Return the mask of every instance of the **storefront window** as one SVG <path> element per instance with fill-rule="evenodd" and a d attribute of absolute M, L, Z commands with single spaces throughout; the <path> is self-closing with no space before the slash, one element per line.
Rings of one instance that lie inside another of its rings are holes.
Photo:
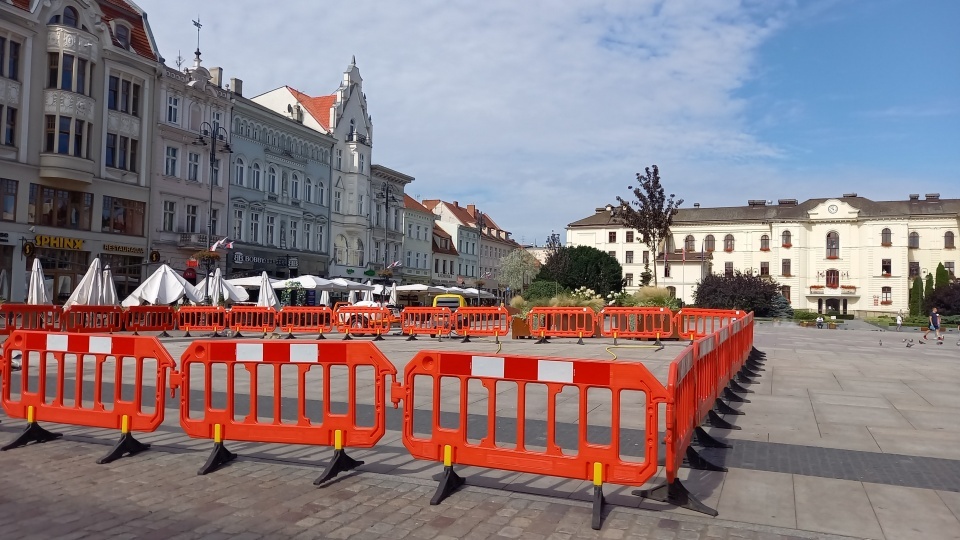
<path fill-rule="evenodd" d="M 143 236 L 144 228 L 145 203 L 143 202 L 104 196 L 102 218 L 102 232 L 135 236 Z"/>
<path fill-rule="evenodd" d="M 63 190 L 47 187 L 31 183 L 29 195 L 28 222 L 34 224 L 81 230 L 90 230 L 92 219 L 93 195 L 89 193 Z"/>
<path fill-rule="evenodd" d="M 105 268 L 109 265 L 114 280 L 119 300 L 124 299 L 140 285 L 141 276 L 143 265 L 143 258 L 139 256 L 135 256 L 106 253 L 101 254 L 101 265 Z"/>
<path fill-rule="evenodd" d="M 89 252 L 52 248 L 37 248 L 35 256 L 40 259 L 46 281 L 46 287 L 54 303 L 61 304 L 66 301 L 89 266 Z M 33 262 L 32 258 L 27 258 L 26 263 L 26 270 L 29 275 Z"/>
<path fill-rule="evenodd" d="M 11 285 L 14 247 L 10 245 L 0 246 L 0 301 L 7 301 L 12 299 L 11 294 Z"/>

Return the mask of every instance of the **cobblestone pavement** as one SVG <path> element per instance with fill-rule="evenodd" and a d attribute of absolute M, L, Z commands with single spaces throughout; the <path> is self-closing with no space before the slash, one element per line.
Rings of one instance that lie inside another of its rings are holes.
<path fill-rule="evenodd" d="M 602 531 L 591 530 L 590 504 L 467 486 L 436 507 L 428 505 L 435 483 L 371 473 L 345 475 L 323 489 L 311 485 L 319 471 L 315 468 L 265 460 L 242 459 L 208 476 L 196 476 L 197 453 L 182 454 L 156 449 L 106 465 L 96 465 L 96 459 L 105 453 L 106 446 L 66 439 L 0 453 L 0 536 L 19 539 L 140 538 L 146 539 L 227 538 L 238 540 L 261 538 L 398 538 L 475 540 L 504 538 L 545 539 L 734 539 L 843 538 L 826 535 L 694 517 L 664 515 L 649 511 L 609 506 Z"/>

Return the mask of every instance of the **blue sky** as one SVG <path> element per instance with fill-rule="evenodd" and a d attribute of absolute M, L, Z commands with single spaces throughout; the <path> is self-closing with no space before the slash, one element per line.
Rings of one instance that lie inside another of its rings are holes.
<path fill-rule="evenodd" d="M 197 33 L 190 21 L 199 15 L 203 24 L 201 43 L 205 65 L 225 67 L 225 78 L 241 78 L 248 96 L 287 84 L 313 95 L 332 94 L 352 55 L 356 55 L 374 122 L 374 162 L 417 177 L 408 194 L 478 205 L 519 241 L 538 242 L 623 194 L 642 168 L 657 163 L 667 190 L 686 200 L 684 207 L 741 205 L 752 199 L 829 197 L 852 191 L 876 200 L 904 199 L 910 193 L 940 192 L 942 197 L 960 198 L 960 35 L 960 2 L 945 0 L 678 0 L 488 1 L 450 0 L 374 1 L 342 5 L 303 0 L 287 0 L 281 5 L 248 0 L 140 0 L 169 66 L 179 53 L 191 61 Z"/>

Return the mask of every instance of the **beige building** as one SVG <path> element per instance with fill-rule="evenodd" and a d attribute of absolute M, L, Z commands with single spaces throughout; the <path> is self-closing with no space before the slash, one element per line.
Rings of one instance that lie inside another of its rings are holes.
<path fill-rule="evenodd" d="M 434 240 L 434 231 L 436 215 L 408 195 L 404 195 L 404 209 L 403 220 L 406 230 L 403 241 L 404 257 L 399 273 L 404 284 L 421 284 L 428 285 L 432 284 L 432 274 L 435 269 L 439 273 L 440 267 L 439 258 L 435 264 L 433 256 Z M 392 275 L 397 276 L 398 272 L 394 270 Z"/>
<path fill-rule="evenodd" d="M 637 290 L 647 261 L 651 272 L 656 272 L 659 286 L 668 287 L 686 302 L 692 302 L 697 281 L 707 272 L 732 274 L 735 270 L 766 276 L 780 284 L 782 292 L 794 307 L 823 312 L 831 309 L 860 316 L 908 311 L 908 292 L 913 278 L 935 272 L 940 262 L 955 276 L 957 260 L 956 240 L 960 230 L 960 199 L 941 199 L 938 194 L 916 195 L 897 201 L 874 201 L 849 193 L 841 197 L 812 199 L 802 202 L 792 199 L 780 199 L 777 204 L 750 200 L 746 206 L 737 207 L 681 209 L 675 217 L 666 247 L 661 245 L 654 255 L 636 234 L 616 222 L 610 207 L 598 208 L 594 215 L 567 225 L 567 246 L 588 245 L 613 254 L 623 267 L 627 290 Z"/>
<path fill-rule="evenodd" d="M 0 297 L 21 302 L 25 297 L 28 269 L 35 258 L 40 259 L 54 303 L 66 300 L 95 256 L 111 266 L 121 296 L 139 285 L 150 250 L 147 239 L 151 155 L 157 80 L 164 74 L 145 14 L 134 5 L 120 0 L 36 2 L 20 1 L 0 2 L 0 198 Z"/>

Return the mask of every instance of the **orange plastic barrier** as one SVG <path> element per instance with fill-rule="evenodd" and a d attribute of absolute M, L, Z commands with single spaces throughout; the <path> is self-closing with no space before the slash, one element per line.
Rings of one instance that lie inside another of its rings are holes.
<path fill-rule="evenodd" d="M 35 330 L 56 331 L 60 330 L 60 319 L 62 311 L 61 306 L 45 305 L 35 305 L 16 303 L 2 303 L 0 307 L 0 335 L 8 335 L 16 330 Z"/>
<path fill-rule="evenodd" d="M 531 334 L 540 338 L 536 343 L 546 343 L 549 337 L 579 337 L 578 343 L 583 345 L 583 337 L 593 337 L 596 323 L 596 313 L 590 307 L 534 307 L 528 315 L 528 323 Z"/>
<path fill-rule="evenodd" d="M 177 312 L 170 306 L 155 306 L 147 305 L 145 306 L 133 306 L 126 309 L 124 317 L 124 329 L 127 331 L 133 331 L 135 336 L 139 332 L 149 331 L 154 332 L 162 332 L 161 337 L 168 337 L 167 332 L 175 329 L 177 321 Z"/>
<path fill-rule="evenodd" d="M 650 339 L 657 339 L 670 337 L 675 333 L 674 320 L 674 315 L 669 309 L 662 307 L 625 307 L 609 306 L 602 309 L 600 313 L 601 323 L 600 328 L 602 337 L 612 337 L 616 343 L 617 338 Z"/>
<path fill-rule="evenodd" d="M 89 333 L 108 333 L 119 332 L 123 330 L 124 314 L 122 309 L 118 306 L 100 306 L 74 305 L 65 309 L 61 316 L 61 329 L 66 332 Z"/>
<path fill-rule="evenodd" d="M 234 333 L 234 337 L 242 337 L 240 332 L 259 332 L 265 337 L 267 333 L 272 332 L 276 329 L 277 325 L 278 312 L 273 307 L 249 306 L 233 306 L 228 313 L 228 326 Z"/>
<path fill-rule="evenodd" d="M 682 337 L 691 339 L 691 340 L 711 334 L 728 325 L 734 320 L 744 317 L 745 313 L 739 310 L 724 310 L 693 308 L 684 308 L 677 312 L 676 316 L 678 331 Z"/>
<path fill-rule="evenodd" d="M 202 331 L 219 332 L 223 330 L 227 327 L 227 315 L 226 311 L 223 307 L 215 306 L 181 306 L 177 312 L 177 327 L 185 332 L 184 336 L 189 338 L 191 330 L 196 331 Z"/>
<path fill-rule="evenodd" d="M 452 326 L 452 314 L 450 309 L 446 307 L 407 307 L 401 313 L 401 329 L 403 334 L 409 336 L 408 340 L 415 340 L 417 335 L 425 335 L 441 337 L 450 333 Z"/>
<path fill-rule="evenodd" d="M 180 424 L 189 437 L 214 439 L 214 450 L 199 474 L 209 473 L 237 456 L 224 448 L 223 440 L 335 446 L 334 458 L 316 484 L 321 483 L 360 464 L 345 454 L 344 447 L 373 447 L 385 433 L 386 376 L 390 375 L 396 384 L 396 369 L 371 342 L 352 343 L 305 341 L 194 341 L 181 356 L 181 370 L 171 376 L 171 389 L 180 388 Z M 295 398 L 297 402 L 295 409 L 283 404 L 284 399 L 281 375 L 291 370 L 297 374 L 297 387 L 287 399 Z M 357 410 L 361 402 L 376 408 L 373 422 L 358 422 Z M 226 399 L 222 406 L 213 405 L 214 386 L 226 389 Z M 191 398 L 199 391 L 202 396 L 202 408 L 198 411 L 191 410 Z M 308 398 L 322 400 L 322 409 L 308 403 Z M 204 382 L 198 389 L 191 387 L 200 376 Z M 261 410 L 264 400 L 270 400 L 270 410 Z M 334 401 L 345 400 L 343 407 L 334 407 Z M 363 396 L 358 395 L 358 389 L 363 389 Z M 346 412 L 333 412 L 335 408 Z"/>
<path fill-rule="evenodd" d="M 374 335 L 376 340 L 382 340 L 382 335 L 389 333 L 391 325 L 391 312 L 385 307 L 363 307 L 352 305 L 347 305 L 339 308 L 336 312 L 336 325 L 339 333 L 345 334 L 344 340 L 350 340 L 352 334 L 365 335 Z"/>
<path fill-rule="evenodd" d="M 333 328 L 333 311 L 328 307 L 284 306 L 278 314 L 278 325 L 282 332 L 287 332 L 287 339 L 294 339 L 294 333 L 318 333 L 317 339 L 326 339 L 322 334 L 331 332 Z"/>
<path fill-rule="evenodd" d="M 488 353 L 421 351 L 406 365 L 403 387 L 394 389 L 392 400 L 404 402 L 403 443 L 415 458 L 444 462 L 444 476 L 430 504 L 437 504 L 464 482 L 451 467 L 458 464 L 593 481 L 595 486 L 593 524 L 598 529 L 603 502 L 602 482 L 639 486 L 656 474 L 658 445 L 658 406 L 668 398 L 665 387 L 641 363 L 520 356 L 493 356 Z M 497 414 L 506 395 L 516 396 L 516 425 L 515 442 L 499 441 Z M 641 456 L 626 456 L 625 447 L 621 447 L 621 427 L 624 421 L 643 421 L 645 434 Z M 527 438 L 528 402 L 539 396 L 533 409 L 539 408 L 543 400 L 546 406 L 546 438 Z M 557 443 L 556 422 L 570 422 L 578 425 L 578 441 L 575 449 L 561 448 Z M 415 427 L 416 400 L 423 397 L 428 401 L 419 407 L 428 411 L 432 418 L 427 430 Z M 611 429 L 608 443 L 592 441 L 587 432 L 591 421 Z M 609 415 L 599 418 L 588 413 L 601 393 L 609 398 Z M 475 425 L 467 427 L 486 408 L 485 432 L 479 434 Z M 441 409 L 455 413 L 459 420 L 455 426 L 441 416 Z M 566 414 L 558 417 L 558 401 L 575 400 L 562 409 Z M 516 391 L 504 395 L 499 392 L 516 384 Z M 444 384 L 441 393 L 441 380 L 452 380 L 455 384 Z M 643 412 L 631 410 L 633 406 L 642 408 Z M 546 445 L 539 449 L 533 445 Z"/>
<path fill-rule="evenodd" d="M 2 379 L 3 383 L 2 405 L 8 416 L 27 419 L 27 427 L 17 439 L 1 448 L 5 450 L 36 442 L 45 442 L 62 436 L 42 428 L 38 422 L 42 420 L 73 425 L 121 430 L 121 438 L 114 448 L 97 463 L 107 463 L 127 454 L 134 455 L 150 446 L 135 440 L 129 431 L 152 432 L 163 422 L 165 409 L 164 392 L 167 371 L 176 365 L 156 338 L 141 336 L 119 336 L 29 331 L 15 331 L 3 345 Z M 21 355 L 22 371 L 15 372 L 10 368 L 14 351 Z M 66 379 L 74 379 L 75 383 L 67 385 Z M 84 387 L 93 385 L 92 392 Z"/>
<path fill-rule="evenodd" d="M 510 316 L 505 307 L 460 307 L 454 314 L 455 319 L 453 323 L 456 331 L 464 336 L 462 342 L 469 342 L 471 336 L 493 336 L 498 344 L 500 336 L 505 336 L 509 332 Z"/>
<path fill-rule="evenodd" d="M 687 491 L 678 478 L 678 471 L 685 458 L 691 467 L 720 471 L 727 470 L 705 460 L 690 446 L 695 437 L 704 446 L 725 447 L 730 446 L 710 437 L 699 425 L 705 421 L 716 427 L 728 429 L 740 429 L 720 418 L 717 412 L 736 415 L 743 412 L 726 405 L 720 398 L 725 397 L 734 401 L 748 401 L 732 393 L 728 387 L 746 361 L 752 349 L 753 331 L 753 313 L 735 319 L 730 317 L 726 325 L 688 347 L 671 363 L 667 388 L 669 398 L 666 409 L 665 462 L 666 483 L 660 487 L 640 492 L 642 496 L 679 505 L 695 511 L 717 516 L 716 510 L 708 507 Z"/>

